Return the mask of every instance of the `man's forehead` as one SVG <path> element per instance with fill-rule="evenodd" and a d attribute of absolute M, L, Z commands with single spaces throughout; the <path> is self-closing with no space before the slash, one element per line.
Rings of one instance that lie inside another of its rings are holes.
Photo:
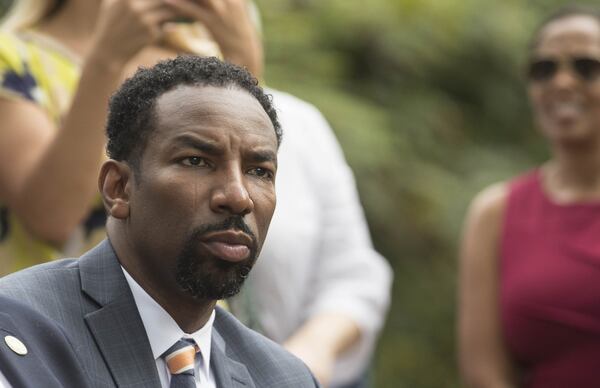
<path fill-rule="evenodd" d="M 195 85 L 183 85 L 165 93 L 158 98 L 155 108 L 156 132 L 169 137 L 177 136 L 178 129 L 234 129 L 273 139 L 276 143 L 277 139 L 274 127 L 268 115 L 255 97 L 245 90 L 234 87 L 222 87 Z"/>
<path fill-rule="evenodd" d="M 259 102 L 247 91 L 233 85 L 223 86 L 201 85 L 179 85 L 173 89 L 169 90 L 158 97 L 156 106 L 162 109 L 171 108 L 191 108 L 195 110 L 209 110 L 224 104 L 230 104 L 235 101 L 241 104 L 248 104 L 253 105 L 264 112 Z"/>
<path fill-rule="evenodd" d="M 183 85 L 164 93 L 158 98 L 155 109 L 160 122 L 164 122 L 187 117 L 187 116 L 198 117 L 221 115 L 225 117 L 242 117 L 247 119 L 270 123 L 270 119 L 257 99 L 247 91 L 234 87 L 222 87 L 194 85 Z"/>
<path fill-rule="evenodd" d="M 182 102 L 190 96 L 195 96 L 195 98 L 203 98 L 210 101 L 219 99 L 219 94 L 221 94 L 223 89 L 233 89 L 230 87 L 220 87 L 208 85 L 193 85 L 181 84 L 165 92 L 157 98 L 157 102 L 160 104 L 164 104 L 170 101 L 177 101 Z"/>

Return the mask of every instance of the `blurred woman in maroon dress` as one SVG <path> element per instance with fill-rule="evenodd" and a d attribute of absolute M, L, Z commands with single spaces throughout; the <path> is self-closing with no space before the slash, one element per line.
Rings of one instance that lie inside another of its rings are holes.
<path fill-rule="evenodd" d="M 532 42 L 528 72 L 528 91 L 537 125 L 550 146 L 551 158 L 541 166 L 510 181 L 495 184 L 481 192 L 473 201 L 466 221 L 460 259 L 459 326 L 460 363 L 463 376 L 469 387 L 600 387 L 600 15 L 592 9 L 565 8 L 548 18 L 537 31 Z"/>

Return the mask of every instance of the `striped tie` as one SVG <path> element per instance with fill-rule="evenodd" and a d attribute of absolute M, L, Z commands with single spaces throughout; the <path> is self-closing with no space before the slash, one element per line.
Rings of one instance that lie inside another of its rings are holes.
<path fill-rule="evenodd" d="M 199 350 L 193 339 L 182 338 L 170 348 L 161 356 L 165 361 L 171 374 L 170 388 L 195 388 L 196 385 L 194 377 L 195 355 Z"/>

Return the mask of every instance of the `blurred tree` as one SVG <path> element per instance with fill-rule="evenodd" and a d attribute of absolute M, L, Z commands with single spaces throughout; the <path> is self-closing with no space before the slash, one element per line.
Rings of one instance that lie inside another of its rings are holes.
<path fill-rule="evenodd" d="M 11 3 L 11 0 L 0 0 L 0 15 L 3 15 L 6 10 Z"/>

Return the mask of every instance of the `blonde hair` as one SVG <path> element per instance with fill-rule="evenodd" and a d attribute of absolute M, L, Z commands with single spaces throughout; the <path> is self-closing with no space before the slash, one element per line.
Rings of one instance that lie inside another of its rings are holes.
<path fill-rule="evenodd" d="M 0 26 L 0 30 L 5 30 L 14 31 L 31 27 L 39 22 L 58 4 L 58 0 L 13 0 L 11 6 L 5 16 L 1 21 Z"/>

